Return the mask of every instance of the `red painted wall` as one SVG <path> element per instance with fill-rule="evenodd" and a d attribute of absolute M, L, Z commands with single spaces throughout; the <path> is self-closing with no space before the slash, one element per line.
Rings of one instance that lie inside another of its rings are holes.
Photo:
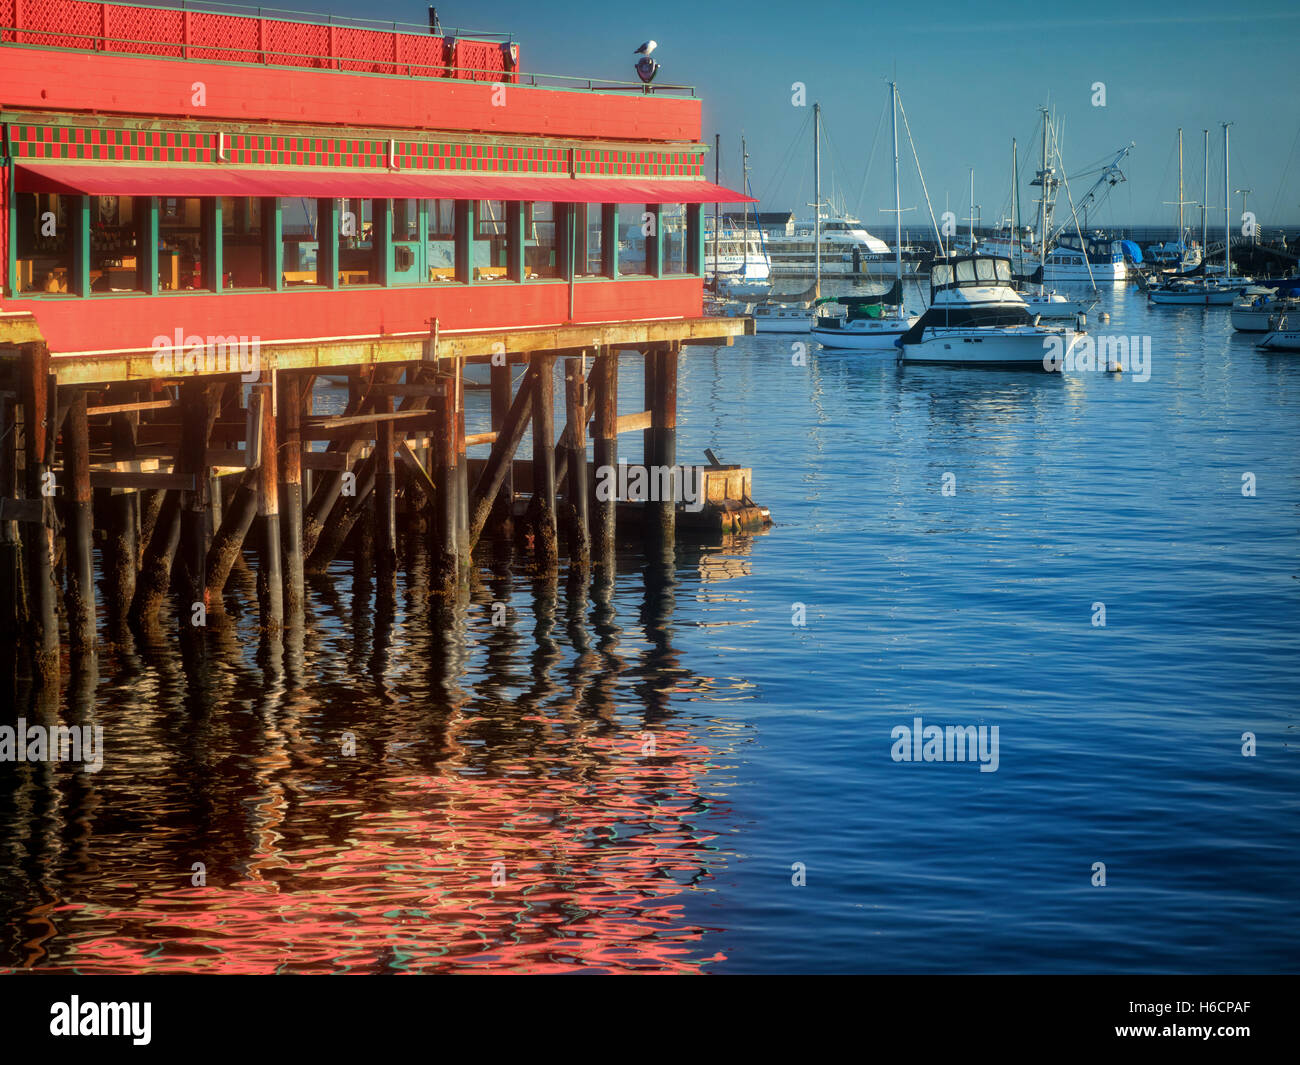
<path fill-rule="evenodd" d="M 187 334 L 258 336 L 263 343 L 304 338 L 427 332 L 436 316 L 440 330 L 476 330 L 555 325 L 569 321 L 569 285 L 562 283 L 503 283 L 452 287 L 304 289 L 282 293 L 241 293 L 116 297 L 6 299 L 1 310 L 33 312 L 53 354 L 93 351 L 149 349 L 156 335 L 172 335 L 178 326 Z M 574 286 L 575 323 L 694 317 L 702 313 L 702 279 L 686 278 L 581 282 Z"/>
<path fill-rule="evenodd" d="M 642 141 L 700 141 L 701 100 L 691 98 L 506 86 L 506 106 L 492 106 L 492 87 L 488 83 L 397 78 L 374 75 L 69 52 L 0 46 L 0 108 L 96 112 L 248 122 L 286 122 L 332 126 L 365 126 Z M 194 107 L 191 102 L 196 80 L 206 85 L 206 107 Z"/>

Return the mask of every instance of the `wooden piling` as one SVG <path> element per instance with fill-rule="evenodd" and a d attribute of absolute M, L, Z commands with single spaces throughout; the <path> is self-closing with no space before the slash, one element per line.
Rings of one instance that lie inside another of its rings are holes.
<path fill-rule="evenodd" d="M 132 620 L 143 625 L 155 624 L 159 607 L 169 588 L 173 561 L 180 541 L 181 523 L 181 492 L 167 489 L 146 547 L 130 612 Z"/>
<path fill-rule="evenodd" d="M 383 585 L 395 572 L 397 557 L 396 510 L 396 483 L 394 422 L 381 420 L 376 426 L 374 510 L 374 548 L 377 571 Z M 392 411 L 392 400 L 385 395 L 376 400 L 375 413 L 385 414 Z"/>
<path fill-rule="evenodd" d="M 570 560 L 574 566 L 584 570 L 590 563 L 590 538 L 586 440 L 587 405 L 584 357 L 568 357 L 565 362 L 566 437 L 564 445 L 567 454 L 565 498 Z"/>
<path fill-rule="evenodd" d="M 649 431 L 651 442 L 646 464 L 674 470 L 676 462 L 676 418 L 679 345 L 671 344 L 660 348 L 655 357 L 653 402 L 648 406 L 651 411 L 652 427 Z M 675 537 L 676 493 L 675 473 L 673 477 L 653 478 L 665 487 L 671 486 L 673 491 L 667 493 L 668 497 L 647 503 L 648 519 L 651 533 L 656 543 L 662 546 L 672 545 Z"/>
<path fill-rule="evenodd" d="M 81 668 L 93 662 L 96 640 L 96 618 L 93 552 L 93 514 L 89 464 L 89 432 L 86 390 L 78 389 L 67 400 L 67 412 L 63 436 L 63 466 L 66 539 L 66 603 L 70 648 L 75 666 Z"/>
<path fill-rule="evenodd" d="M 106 514 L 106 541 L 104 554 L 108 615 L 112 628 L 120 628 L 128 615 L 136 584 L 140 550 L 139 529 L 141 517 L 141 493 L 136 490 L 123 490 L 113 493 L 110 489 L 104 509 Z M 133 412 L 121 412 L 110 416 L 111 456 L 115 461 L 129 461 L 136 457 L 136 438 L 139 415 Z"/>
<path fill-rule="evenodd" d="M 458 499 L 456 486 L 457 474 L 457 457 L 455 395 L 450 383 L 444 380 L 444 386 L 431 404 L 435 417 L 431 433 L 433 460 L 432 475 L 435 487 L 433 534 L 431 548 L 431 594 L 438 597 L 454 596 L 457 588 L 459 573 L 457 546 Z"/>
<path fill-rule="evenodd" d="M 553 355 L 539 353 L 532 356 L 536 373 L 532 380 L 533 395 L 532 444 L 533 507 L 536 565 L 541 570 L 549 573 L 558 565 L 555 509 L 554 392 Z"/>
<path fill-rule="evenodd" d="M 258 472 L 258 519 L 262 527 L 258 538 L 259 556 L 258 587 L 259 606 L 262 628 L 269 633 L 279 632 L 284 622 L 284 602 L 278 493 L 279 471 L 277 429 L 274 407 L 276 370 L 265 370 L 258 390 L 261 407 L 261 460 Z"/>
<path fill-rule="evenodd" d="M 50 356 L 45 343 L 31 343 L 21 349 L 19 390 L 24 412 L 24 463 L 26 467 L 26 499 L 42 501 L 43 522 L 25 524 L 21 532 L 27 582 L 28 616 L 32 629 L 35 673 L 41 683 L 57 680 L 59 669 L 59 638 L 54 559 L 55 515 L 53 501 L 53 481 L 48 478 L 54 431 L 51 425 L 55 412 L 50 409 Z"/>
<path fill-rule="evenodd" d="M 490 366 L 491 384 L 491 429 L 499 434 L 503 429 L 512 404 L 511 387 L 511 367 L 506 356 L 502 355 L 500 366 L 494 361 Z M 499 535 L 508 539 L 512 531 L 512 514 L 514 497 L 513 464 L 507 463 L 491 516 L 491 526 Z"/>
<path fill-rule="evenodd" d="M 179 547 L 181 594 L 178 606 L 182 629 L 191 627 L 195 603 L 203 603 L 206 610 L 205 584 L 206 562 L 211 540 L 212 481 L 206 455 L 213 425 L 220 407 L 220 396 L 224 386 L 199 378 L 183 381 L 180 388 L 181 422 L 181 441 L 176 466 L 176 471 L 193 476 L 193 486 L 181 495 L 181 523 Z"/>
<path fill-rule="evenodd" d="M 304 378 L 297 374 L 283 373 L 279 380 L 278 410 L 281 441 L 279 468 L 279 504 L 284 565 L 284 605 L 287 616 L 292 619 L 301 619 L 305 598 L 303 536 L 303 507 L 301 419 L 304 407 Z"/>
<path fill-rule="evenodd" d="M 530 422 L 533 406 L 533 379 L 537 372 L 535 364 L 527 370 L 494 442 L 488 460 L 475 486 L 471 508 L 470 535 L 471 546 L 476 545 L 486 526 L 499 493 L 507 482 L 515 453 Z"/>
<path fill-rule="evenodd" d="M 222 523 L 215 536 L 207 557 L 205 580 L 205 597 L 210 609 L 219 609 L 221 596 L 231 569 L 239 556 L 248 533 L 258 515 L 258 496 L 259 472 L 254 469 L 244 474 L 223 514 Z"/>
<path fill-rule="evenodd" d="M 596 355 L 592 370 L 595 416 L 593 455 L 598 485 L 602 476 L 609 477 L 617 470 L 618 452 L 617 432 L 618 386 L 618 353 L 611 351 L 602 351 Z M 597 573 L 606 579 L 612 579 L 615 565 L 615 526 L 616 504 L 615 493 L 611 490 L 604 499 L 595 493 L 592 515 L 592 549 Z"/>

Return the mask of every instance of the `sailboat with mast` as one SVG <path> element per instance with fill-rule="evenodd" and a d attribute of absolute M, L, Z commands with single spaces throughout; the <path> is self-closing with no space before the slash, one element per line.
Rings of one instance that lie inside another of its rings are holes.
<path fill-rule="evenodd" d="M 844 310 L 843 314 L 818 314 L 810 332 L 825 348 L 867 351 L 891 351 L 896 341 L 917 322 L 917 316 L 907 314 L 903 299 L 903 284 L 901 216 L 902 212 L 899 179 L 898 124 L 898 93 L 896 81 L 889 84 L 892 120 L 896 230 L 894 250 L 896 271 L 894 284 L 887 292 L 874 296 L 841 296 L 817 301 L 818 305 L 833 304 Z M 820 173 L 818 169 L 817 216 L 820 223 Z M 817 262 L 817 285 L 820 286 L 820 253 Z"/>
<path fill-rule="evenodd" d="M 1249 283 L 1249 278 L 1233 279 L 1231 259 L 1231 230 L 1229 200 L 1229 122 L 1223 124 L 1224 146 L 1224 192 L 1225 200 L 1223 277 L 1215 277 L 1175 278 L 1162 285 L 1148 289 L 1148 301 L 1155 305 L 1194 306 L 1231 306 Z M 1202 210 L 1202 241 L 1205 241 L 1208 192 L 1208 130 L 1204 130 L 1205 171 Z"/>

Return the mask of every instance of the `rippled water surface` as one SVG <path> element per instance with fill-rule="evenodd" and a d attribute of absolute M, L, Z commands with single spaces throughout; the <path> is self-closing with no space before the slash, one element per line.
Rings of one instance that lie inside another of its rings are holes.
<path fill-rule="evenodd" d="M 82 972 L 775 971 L 1262 971 L 1298 968 L 1300 861 L 1300 568 L 1300 355 L 1265 355 L 1230 329 L 1226 310 L 1149 309 L 1136 291 L 1106 292 L 1109 332 L 1152 337 L 1151 378 L 897 367 L 891 358 L 811 351 L 806 366 L 791 365 L 791 337 L 742 337 L 733 348 L 689 348 L 680 368 L 679 459 L 701 460 L 703 447 L 755 469 L 754 493 L 776 525 L 757 537 L 680 546 L 669 569 L 628 548 L 612 589 L 547 581 L 487 556 L 474 591 L 454 609 L 428 607 L 419 551 L 390 598 L 347 561 L 312 585 L 308 631 L 260 646 L 250 569 L 231 579 L 231 625 L 210 630 L 207 656 L 183 658 L 169 636 L 105 651 L 96 682 L 67 687 L 53 704 L 22 697 L 15 714 L 101 724 L 107 750 L 100 773 L 33 764 L 0 766 L 0 967 Z M 919 718 L 934 724 L 999 726 L 998 771 L 966 763 L 895 763 L 890 730 Z M 623 362 L 624 410 L 639 406 L 639 366 Z"/>

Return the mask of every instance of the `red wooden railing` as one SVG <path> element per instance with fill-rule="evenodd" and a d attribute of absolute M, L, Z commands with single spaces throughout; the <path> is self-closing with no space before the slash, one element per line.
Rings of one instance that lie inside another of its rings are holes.
<path fill-rule="evenodd" d="M 76 0 L 0 0 L 0 43 L 212 61 L 263 64 L 405 76 L 454 78 L 500 82 L 518 82 L 518 47 L 513 42 L 362 28 L 333 21 L 311 22 L 263 16 L 261 8 L 253 15 Z"/>

